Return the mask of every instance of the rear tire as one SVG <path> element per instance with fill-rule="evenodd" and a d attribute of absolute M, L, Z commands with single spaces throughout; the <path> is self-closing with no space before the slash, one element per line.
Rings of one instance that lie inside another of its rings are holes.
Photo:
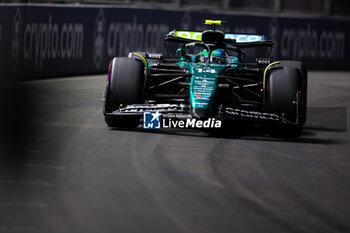
<path fill-rule="evenodd" d="M 279 65 L 273 66 L 273 69 L 269 73 L 267 80 L 266 94 L 267 112 L 283 117 L 289 124 L 275 126 L 271 128 L 270 133 L 271 136 L 284 137 L 297 137 L 301 135 L 303 125 L 305 124 L 306 118 L 306 105 L 307 71 L 306 66 L 299 62 L 287 61 L 282 61 Z"/>
<path fill-rule="evenodd" d="M 140 61 L 135 59 L 118 57 L 113 59 L 111 63 L 111 67 L 109 73 L 109 79 L 106 86 L 104 107 L 105 121 L 108 126 L 113 127 L 137 127 L 140 121 L 140 117 L 127 116 L 109 116 L 105 114 L 111 113 L 117 110 L 122 106 L 125 106 L 129 104 L 143 104 L 144 102 L 143 89 L 144 91 L 144 65 Z"/>

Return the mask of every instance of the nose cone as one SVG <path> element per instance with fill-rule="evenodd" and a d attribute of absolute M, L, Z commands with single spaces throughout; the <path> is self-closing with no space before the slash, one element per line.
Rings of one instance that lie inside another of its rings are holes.
<path fill-rule="evenodd" d="M 207 119 L 208 117 L 208 109 L 204 109 L 192 108 L 191 111 L 191 115 L 193 118 L 200 119 Z"/>

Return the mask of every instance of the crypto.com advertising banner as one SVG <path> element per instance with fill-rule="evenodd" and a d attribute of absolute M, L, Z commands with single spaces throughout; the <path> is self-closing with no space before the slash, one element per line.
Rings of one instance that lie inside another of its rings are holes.
<path fill-rule="evenodd" d="M 202 19 L 224 19 L 227 23 L 220 29 L 229 32 L 263 34 L 275 40 L 275 47 L 271 55 L 274 59 L 285 59 L 300 60 L 306 63 L 310 69 L 329 70 L 349 70 L 350 51 L 348 41 L 350 37 L 350 21 L 344 19 L 268 17 L 259 16 L 199 13 L 195 12 L 105 7 L 63 6 L 12 5 L 0 7 L 0 70 L 3 77 L 36 78 L 52 76 L 99 73 L 106 72 L 109 60 L 115 56 L 126 56 L 130 50 L 144 50 L 154 52 L 164 52 L 163 38 L 165 34 L 174 29 L 183 30 L 203 30 L 208 27 L 200 24 Z"/>

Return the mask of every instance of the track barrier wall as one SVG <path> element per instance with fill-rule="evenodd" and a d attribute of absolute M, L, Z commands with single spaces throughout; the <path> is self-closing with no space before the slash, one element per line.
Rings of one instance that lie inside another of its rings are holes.
<path fill-rule="evenodd" d="M 107 72 L 108 62 L 113 56 L 126 56 L 129 51 L 144 50 L 154 52 L 164 52 L 163 39 L 164 35 L 172 30 L 202 30 L 208 27 L 200 24 L 202 19 L 224 19 L 227 23 L 221 29 L 226 32 L 251 33 L 263 34 L 275 40 L 275 47 L 271 57 L 282 59 L 300 60 L 306 63 L 309 69 L 320 70 L 350 70 L 350 66 L 346 63 L 350 60 L 350 20 L 346 18 L 311 17 L 307 18 L 254 16 L 205 13 L 185 11 L 174 11 L 154 9 L 143 9 L 91 6 L 27 5 L 0 5 L 0 71 L 3 77 L 23 79 L 60 76 L 91 74 Z"/>

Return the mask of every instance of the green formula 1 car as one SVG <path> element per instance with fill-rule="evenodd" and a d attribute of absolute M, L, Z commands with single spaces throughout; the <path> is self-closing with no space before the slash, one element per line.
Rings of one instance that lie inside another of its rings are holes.
<path fill-rule="evenodd" d="M 265 48 L 271 51 L 275 42 L 262 35 L 224 33 L 217 29 L 217 25 L 224 23 L 219 20 L 205 20 L 204 23 L 211 25 L 212 29 L 201 32 L 187 31 L 172 31 L 164 37 L 165 47 L 168 54 L 141 52 L 130 52 L 128 57 L 115 57 L 110 63 L 104 99 L 104 107 L 103 111 L 107 125 L 113 127 L 137 127 L 145 112 L 156 112 L 160 114 L 175 113 L 184 114 L 187 118 L 200 120 L 215 119 L 236 124 L 242 121 L 258 124 L 268 125 L 272 132 L 289 136 L 299 136 L 306 119 L 307 97 L 307 67 L 299 61 L 275 61 L 269 58 L 256 58 L 254 62 L 247 62 L 245 50 L 252 48 Z M 177 43 L 176 49 L 172 46 Z"/>

